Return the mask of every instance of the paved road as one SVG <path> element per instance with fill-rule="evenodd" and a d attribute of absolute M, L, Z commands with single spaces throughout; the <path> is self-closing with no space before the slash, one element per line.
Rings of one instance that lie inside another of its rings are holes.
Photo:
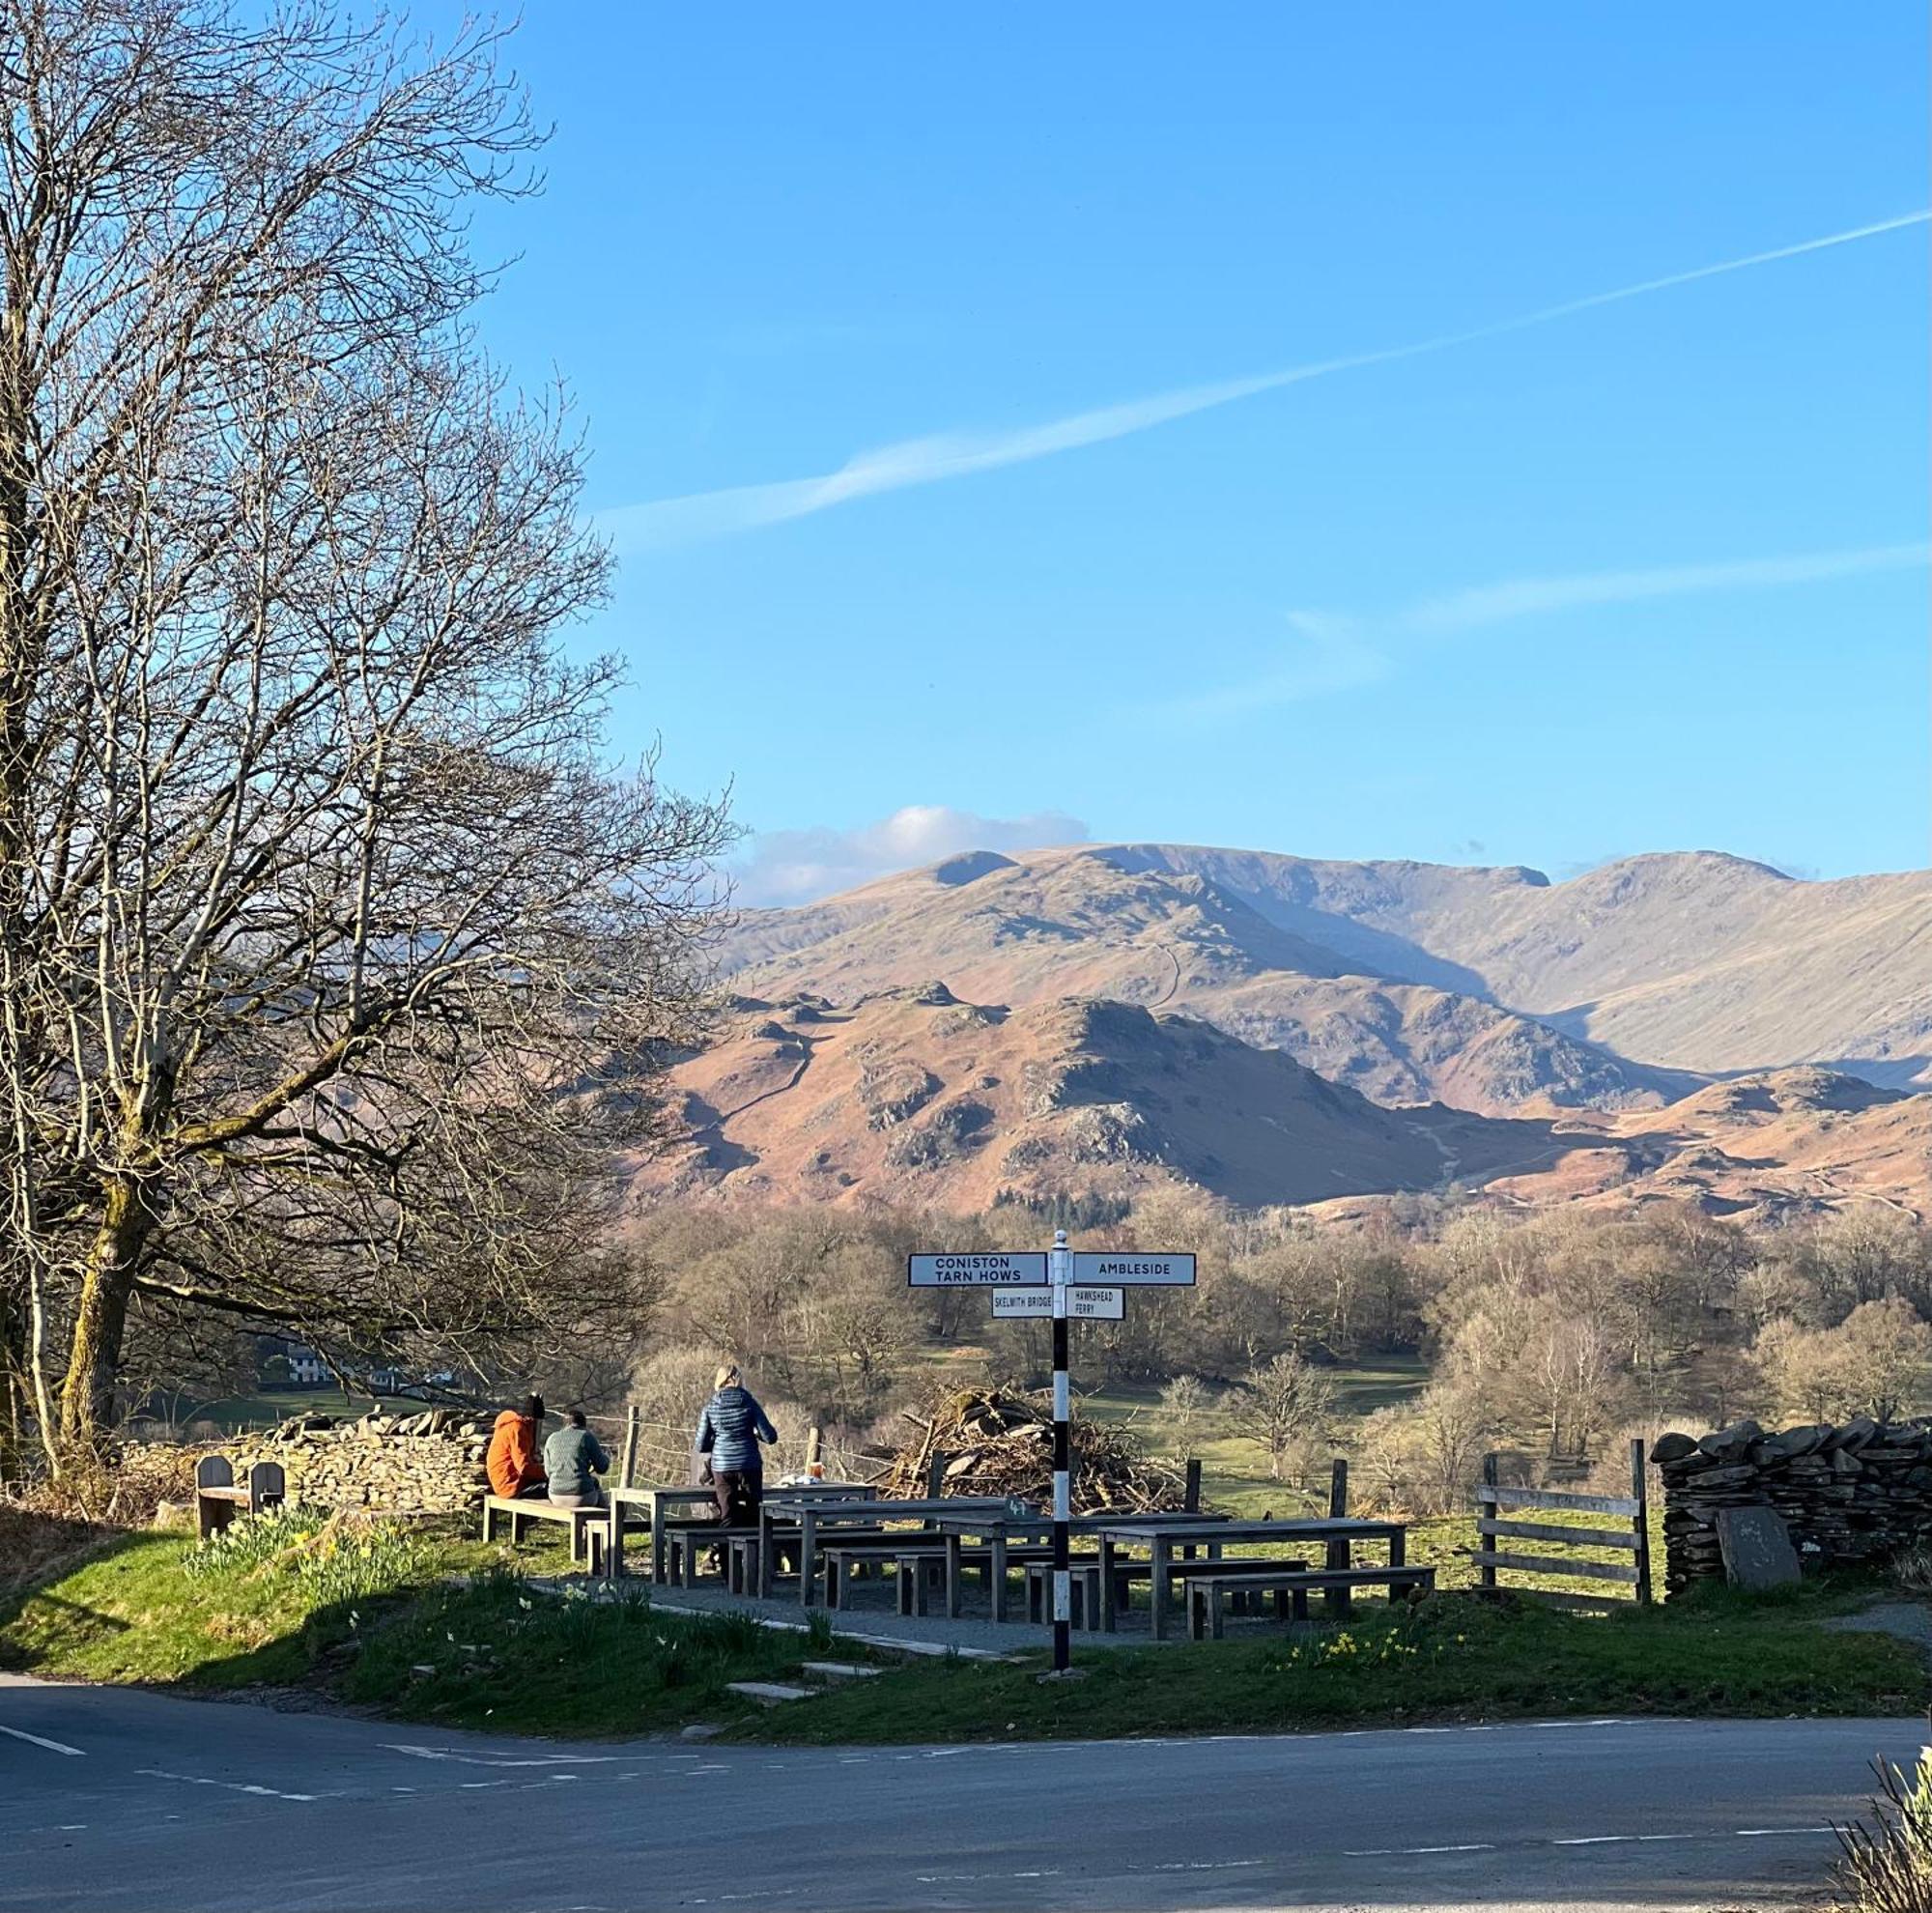
<path fill-rule="evenodd" d="M 516 1909 L 518 1913 L 592 1913 L 630 1908 L 1139 1908 L 1509 1909 L 1514 1913 L 1777 1905 L 1821 1879 L 1834 1847 L 1824 1823 L 1857 1809 L 1873 1752 L 1909 1759 L 1924 1736 L 1919 1722 L 1607 1722 L 1293 1737 L 839 1752 L 648 1742 L 569 1746 L 0 1677 L 0 1908 L 69 1909 Z"/>

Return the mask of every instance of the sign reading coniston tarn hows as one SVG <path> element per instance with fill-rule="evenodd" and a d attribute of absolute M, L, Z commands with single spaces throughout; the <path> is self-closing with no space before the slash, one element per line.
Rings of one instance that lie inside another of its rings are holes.
<path fill-rule="evenodd" d="M 1045 1251 L 980 1252 L 912 1254 L 907 1261 L 909 1287 L 979 1286 L 1038 1287 L 1049 1283 L 1048 1257 Z"/>

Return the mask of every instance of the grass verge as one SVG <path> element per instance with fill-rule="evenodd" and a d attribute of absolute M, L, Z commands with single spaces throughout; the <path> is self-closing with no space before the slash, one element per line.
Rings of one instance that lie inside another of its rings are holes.
<path fill-rule="evenodd" d="M 1824 1630 L 1820 1619 L 1870 1598 L 1872 1584 L 1833 1580 L 1754 1598 L 1713 1587 L 1687 1601 L 1598 1618 L 1449 1591 L 1404 1609 L 1365 1603 L 1347 1628 L 1204 1644 L 1085 1651 L 1078 1681 L 1041 1684 L 1042 1662 L 884 1664 L 879 1676 L 766 1713 L 728 1689 L 736 1679 L 786 1680 L 831 1648 L 830 1635 L 768 1631 L 742 1614 L 680 1616 L 657 1612 L 640 1586 L 616 1599 L 539 1591 L 518 1567 L 555 1573 L 567 1565 L 560 1541 L 513 1558 L 440 1524 L 414 1526 L 296 1509 L 237 1524 L 225 1540 L 202 1549 L 184 1536 L 132 1532 L 0 1597 L 0 1665 L 57 1677 L 210 1689 L 300 1685 L 339 1701 L 440 1725 L 561 1735 L 628 1735 L 705 1720 L 748 1737 L 827 1742 L 884 1742 L 1295 1729 L 1583 1713 L 1899 1714 L 1925 1706 L 1932 1684 L 1915 1647 L 1888 1636 Z"/>
<path fill-rule="evenodd" d="M 240 1522 L 207 1548 L 180 1535 L 138 1532 L 118 1534 L 87 1558 L 0 1596 L 0 1666 L 52 1677 L 218 1692 L 256 1686 L 305 1686 L 332 1699 L 435 1724 L 560 1735 L 622 1735 L 670 1728 L 696 1720 L 728 1725 L 756 1711 L 728 1682 L 795 1676 L 802 1660 L 825 1653 L 830 1638 L 767 1631 L 741 1614 L 695 1617 L 655 1613 L 641 1585 L 613 1600 L 536 1589 L 527 1573 L 564 1574 L 570 1566 L 562 1539 L 518 1554 L 464 1536 L 453 1523 L 405 1524 L 296 1508 Z"/>
<path fill-rule="evenodd" d="M 1932 1691 L 1916 1650 L 1890 1637 L 1827 1632 L 1816 1624 L 1833 1594 L 1797 1588 L 1790 1598 L 1749 1601 L 1721 1590 L 1695 1601 L 1604 1618 L 1577 1616 L 1520 1599 L 1492 1603 L 1464 1594 L 1437 1594 L 1410 1608 L 1362 1608 L 1348 1628 L 1293 1640 L 1280 1637 L 1087 1654 L 1080 1679 L 1042 1683 L 1038 1656 L 1022 1665 L 947 1664 L 909 1669 L 778 1714 L 758 1726 L 759 1737 L 822 1742 L 1125 1736 L 1211 1731 L 1264 1731 L 1586 1714 L 1900 1714 L 1925 1706 Z"/>

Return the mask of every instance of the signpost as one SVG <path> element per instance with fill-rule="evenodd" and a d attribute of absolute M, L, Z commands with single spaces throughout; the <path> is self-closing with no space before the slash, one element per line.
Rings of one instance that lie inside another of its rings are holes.
<path fill-rule="evenodd" d="M 1053 1249 L 1043 1252 L 924 1253 L 908 1256 L 909 1287 L 984 1286 L 993 1289 L 992 1311 L 995 1318 L 1051 1318 L 1053 1325 L 1053 1669 L 1064 1673 L 1070 1665 L 1070 1409 L 1068 1320 L 1123 1320 L 1125 1286 L 1194 1286 L 1197 1260 L 1193 1253 L 1137 1252 L 1076 1252 L 1067 1245 L 1065 1230 L 1056 1230 Z"/>

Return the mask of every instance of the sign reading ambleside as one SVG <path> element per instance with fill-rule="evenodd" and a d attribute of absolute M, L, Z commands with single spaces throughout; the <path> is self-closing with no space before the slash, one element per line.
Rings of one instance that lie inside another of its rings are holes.
<path fill-rule="evenodd" d="M 915 1254 L 908 1257 L 908 1285 L 919 1287 L 965 1286 L 1042 1286 L 1048 1284 L 1048 1257 L 1045 1251 L 989 1252 Z"/>
<path fill-rule="evenodd" d="M 1196 1256 L 1192 1253 L 1074 1251 L 1071 1258 L 1074 1283 L 1106 1286 L 1133 1285 L 1194 1286 L 1196 1282 Z"/>

